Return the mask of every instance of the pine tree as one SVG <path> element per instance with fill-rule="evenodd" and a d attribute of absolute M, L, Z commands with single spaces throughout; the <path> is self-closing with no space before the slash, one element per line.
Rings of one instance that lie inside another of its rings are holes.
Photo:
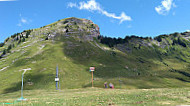
<path fill-rule="evenodd" d="M 26 38 L 28 38 L 28 34 L 26 34 Z"/>
<path fill-rule="evenodd" d="M 0 47 L 3 47 L 4 45 L 4 43 L 0 43 Z"/>
<path fill-rule="evenodd" d="M 7 54 L 6 53 L 6 49 L 3 50 L 3 55 Z"/>
<path fill-rule="evenodd" d="M 22 42 L 25 42 L 25 37 L 23 37 Z"/>
<path fill-rule="evenodd" d="M 21 43 L 21 39 L 19 39 L 18 44 L 20 44 Z"/>
<path fill-rule="evenodd" d="M 12 48 L 12 45 L 9 45 L 7 49 L 7 50 L 9 53 Z"/>

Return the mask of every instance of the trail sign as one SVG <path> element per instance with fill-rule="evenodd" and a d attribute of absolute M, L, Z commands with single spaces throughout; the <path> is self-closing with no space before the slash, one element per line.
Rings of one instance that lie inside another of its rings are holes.
<path fill-rule="evenodd" d="M 92 72 L 92 88 L 93 86 L 93 72 L 95 71 L 95 67 L 90 67 L 90 70 L 88 71 Z"/>
<path fill-rule="evenodd" d="M 91 72 L 95 70 L 95 67 L 90 67 L 90 70 Z"/>
<path fill-rule="evenodd" d="M 55 78 L 56 83 L 58 80 L 59 82 L 59 78 Z"/>

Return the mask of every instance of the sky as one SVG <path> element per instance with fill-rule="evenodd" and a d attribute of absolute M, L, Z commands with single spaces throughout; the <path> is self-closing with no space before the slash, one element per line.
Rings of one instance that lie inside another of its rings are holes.
<path fill-rule="evenodd" d="M 2 42 L 8 37 L 18 32 L 22 32 L 23 30 L 30 29 L 38 28 L 48 24 L 50 24 L 60 19 L 71 17 L 83 18 L 92 20 L 96 24 L 100 27 L 100 31 L 101 35 L 112 37 L 121 37 L 123 38 L 128 35 L 135 35 L 145 37 L 154 37 L 163 34 L 168 34 L 176 32 L 184 32 L 190 30 L 190 16 L 189 12 L 190 8 L 190 0 L 0 0 L 0 42 Z"/>

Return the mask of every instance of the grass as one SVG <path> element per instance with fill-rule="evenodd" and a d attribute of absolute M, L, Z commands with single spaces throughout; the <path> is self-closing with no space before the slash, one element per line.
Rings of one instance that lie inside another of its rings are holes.
<path fill-rule="evenodd" d="M 55 76 L 55 71 L 57 64 L 59 67 L 59 73 L 61 85 L 61 89 L 71 89 L 86 88 L 91 86 L 91 74 L 89 71 L 89 67 L 92 66 L 96 67 L 94 74 L 94 86 L 102 89 L 104 81 L 111 82 L 115 85 L 116 88 L 138 89 L 157 88 L 177 88 L 190 87 L 189 72 L 190 67 L 189 62 L 189 53 L 190 49 L 182 47 L 179 45 L 172 45 L 170 50 L 164 48 L 160 50 L 168 53 L 161 54 L 159 48 L 161 47 L 156 47 L 140 46 L 135 40 L 139 39 L 134 39 L 130 40 L 129 44 L 119 44 L 113 49 L 105 45 L 100 43 L 95 37 L 93 42 L 84 39 L 89 35 L 89 31 L 84 31 L 77 34 L 72 33 L 66 36 L 63 32 L 58 31 L 62 29 L 57 28 L 63 25 L 48 25 L 52 28 L 42 28 L 36 29 L 31 32 L 32 37 L 26 38 L 26 42 L 22 42 L 18 45 L 11 39 L 7 42 L 5 46 L 0 48 L 1 52 L 5 47 L 6 49 L 10 43 L 15 43 L 15 47 L 10 51 L 13 53 L 8 53 L 4 58 L 0 59 L 0 70 L 6 67 L 8 67 L 0 72 L 0 93 L 7 93 L 14 92 L 20 90 L 21 80 L 21 75 L 24 69 L 31 68 L 32 70 L 26 72 L 24 78 L 24 89 L 29 90 L 34 90 L 43 89 L 47 90 L 51 89 L 55 89 L 55 84 L 54 80 Z M 45 41 L 47 34 L 57 31 L 57 36 L 54 38 Z M 81 26 L 87 28 L 88 24 L 83 25 Z M 141 47 L 133 47 L 136 45 Z M 127 48 L 131 48 L 130 52 Z"/>
<path fill-rule="evenodd" d="M 0 93 L 7 93 L 16 91 L 20 90 L 22 69 L 31 68 L 32 70 L 26 72 L 24 79 L 25 83 L 24 89 L 30 90 L 47 89 L 53 89 L 56 87 L 54 85 L 55 69 L 57 65 L 59 66 L 61 89 L 71 89 L 91 87 L 91 75 L 89 71 L 89 66 L 95 66 L 96 68 L 94 75 L 94 83 L 95 87 L 102 88 L 105 81 L 114 83 L 116 88 L 125 88 L 130 89 L 139 88 L 143 89 L 148 88 L 164 88 L 189 87 L 188 76 L 183 75 L 182 73 L 168 71 L 172 68 L 179 70 L 183 70 L 188 73 L 188 67 L 184 68 L 184 65 L 188 66 L 189 64 L 178 60 L 174 58 L 163 57 L 163 61 L 161 61 L 154 50 L 149 48 L 145 47 L 139 50 L 134 48 L 132 53 L 127 53 L 116 50 L 109 49 L 103 50 L 96 46 L 94 42 L 83 41 L 70 37 L 64 37 L 53 42 L 50 40 L 44 41 L 40 41 L 36 38 L 32 38 L 26 39 L 26 43 L 22 43 L 18 46 L 12 49 L 15 53 L 11 53 L 5 58 L 0 60 L 0 70 L 4 67 L 9 66 L 8 68 L 0 72 L 0 83 L 1 87 L 0 89 Z M 105 48 L 106 46 L 101 44 L 96 41 L 100 46 Z M 22 47 L 29 45 L 29 44 L 33 44 L 25 48 Z M 163 65 L 163 62 L 164 62 L 170 66 Z M 116 53 L 116 55 L 112 55 L 112 51 Z M 30 81 L 33 85 L 29 85 Z M 45 47 L 41 48 L 43 44 Z M 13 59 L 15 61 L 13 64 Z"/>
<path fill-rule="evenodd" d="M 24 93 L 24 97 L 27 98 L 27 101 L 19 102 L 13 105 L 15 105 L 15 106 L 19 105 L 36 106 L 57 106 L 61 105 L 66 106 L 72 106 L 76 105 L 81 106 L 98 106 L 96 105 L 105 106 L 109 105 L 118 106 L 124 106 L 128 105 L 133 106 L 139 105 L 154 106 L 160 106 L 165 105 L 163 106 L 169 105 L 167 106 L 176 105 L 190 105 L 190 88 L 175 88 L 167 89 L 169 88 L 161 89 L 135 89 L 131 90 L 125 89 L 109 89 L 91 88 L 88 88 L 84 89 L 69 89 L 57 91 L 51 90 L 25 90 Z M 20 95 L 20 91 L 17 91 L 17 92 L 5 94 L 0 95 L 0 102 L 12 103 L 14 100 L 18 99 Z"/>

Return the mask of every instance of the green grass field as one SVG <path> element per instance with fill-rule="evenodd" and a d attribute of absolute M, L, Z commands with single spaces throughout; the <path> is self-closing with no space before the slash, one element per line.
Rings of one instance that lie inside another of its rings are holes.
<path fill-rule="evenodd" d="M 115 106 L 124 106 L 129 105 L 127 106 L 136 105 L 156 106 L 165 105 L 173 106 L 178 105 L 190 105 L 190 88 L 175 88 L 167 89 L 169 88 L 159 89 L 135 89 L 131 90 L 125 89 L 109 89 L 91 88 L 88 88 L 84 89 L 70 89 L 57 91 L 49 90 L 25 90 L 24 93 L 24 97 L 28 99 L 26 100 L 28 101 L 18 102 L 14 104 L 15 106 L 19 105 L 36 106 L 61 106 L 59 105 L 68 106 L 97 106 L 101 105 L 106 106 L 110 105 Z M 1 105 L 3 105 L 2 103 L 12 103 L 17 99 L 20 97 L 20 91 L 19 91 L 11 93 L 5 94 L 0 95 L 0 99 Z"/>
<path fill-rule="evenodd" d="M 24 89 L 28 90 L 32 90 L 45 89 L 43 90 L 55 89 L 55 84 L 54 80 L 55 76 L 55 71 L 57 64 L 59 67 L 59 72 L 61 85 L 61 89 L 74 89 L 90 87 L 91 85 L 91 74 L 88 67 L 93 66 L 97 67 L 94 73 L 94 86 L 102 89 L 104 81 L 111 82 L 115 85 L 115 88 L 132 89 L 167 88 L 177 88 L 190 87 L 189 80 L 189 71 L 188 73 L 190 67 L 189 63 L 181 62 L 174 58 L 164 57 L 162 62 L 159 59 L 155 52 L 146 48 L 139 50 L 134 50 L 133 53 L 124 53 L 115 49 L 114 51 L 110 48 L 105 51 L 96 46 L 94 42 L 86 42 L 84 41 L 80 42 L 72 37 L 70 38 L 62 37 L 62 39 L 57 40 L 54 42 L 50 40 L 46 41 L 40 41 L 29 38 L 23 43 L 16 47 L 12 49 L 13 53 L 8 54 L 5 58 L 0 59 L 0 69 L 7 67 L 6 69 L 0 72 L 0 93 L 7 93 L 14 92 L 20 90 L 21 82 L 21 76 L 23 69 L 32 68 L 25 73 L 24 80 Z M 95 42 L 105 49 L 107 45 L 103 45 L 98 42 Z M 181 71 L 170 71 L 172 67 L 173 69 Z M 116 56 L 111 55 L 115 51 Z M 168 66 L 164 65 L 163 63 L 168 64 Z M 32 46 L 24 47 L 28 45 Z"/>
<path fill-rule="evenodd" d="M 127 44 L 119 44 L 111 48 L 104 44 L 103 44 L 95 37 L 93 41 L 87 40 L 88 33 L 87 28 L 84 32 L 76 33 L 69 33 L 69 35 L 58 30 L 67 27 L 64 25 L 58 26 L 55 24 L 48 25 L 49 29 L 46 27 L 35 29 L 30 33 L 31 37 L 27 38 L 23 42 L 19 43 L 12 38 L 9 39 L 3 47 L 0 47 L 0 53 L 11 45 L 15 46 L 0 59 L 0 105 L 4 105 L 1 103 L 16 103 L 13 105 L 29 105 L 33 106 L 52 105 L 69 105 L 67 106 L 78 105 L 86 106 L 93 105 L 147 105 L 151 106 L 160 105 L 187 105 L 190 101 L 190 55 L 190 47 L 183 47 L 178 44 L 172 45 L 170 40 L 165 48 L 162 48 L 158 46 L 145 46 L 137 44 L 143 39 L 131 39 Z M 24 96 L 29 100 L 22 102 L 13 102 L 20 97 L 21 80 L 21 76 L 24 70 L 24 69 L 32 68 L 26 72 L 24 76 Z M 59 66 L 60 91 L 53 91 L 55 87 L 56 66 Z M 91 88 L 91 74 L 88 69 L 92 66 L 96 67 L 94 74 L 94 89 Z M 103 89 L 104 82 L 113 83 L 116 89 Z M 57 33 L 56 37 L 46 40 L 48 34 L 54 33 L 57 29 Z M 165 44 L 166 39 L 159 43 Z M 87 25 L 83 25 L 85 28 L 89 27 L 88 23 Z M 73 32 L 77 32 L 76 29 L 72 28 Z M 143 40 L 144 42 L 148 42 L 147 40 Z M 75 26 L 69 26 L 72 27 L 77 27 Z"/>

